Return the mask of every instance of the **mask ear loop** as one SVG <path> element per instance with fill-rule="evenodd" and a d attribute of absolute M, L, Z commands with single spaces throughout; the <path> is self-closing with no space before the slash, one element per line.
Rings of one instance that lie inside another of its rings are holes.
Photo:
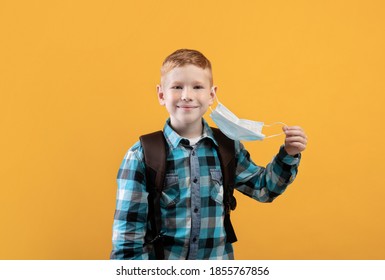
<path fill-rule="evenodd" d="M 275 122 L 271 124 L 266 125 L 268 124 L 264 124 L 264 126 L 269 127 L 279 124 L 281 124 L 285 126 L 288 126 L 285 123 L 281 122 Z M 271 138 L 279 136 L 283 134 L 284 134 L 284 132 L 280 132 L 282 133 L 275 134 L 268 136 L 265 137 L 265 139 L 267 138 Z"/>
<path fill-rule="evenodd" d="M 211 90 L 215 95 L 215 98 L 218 104 L 220 103 L 218 98 L 214 90 L 214 87 L 212 87 Z M 211 107 L 211 104 L 209 107 L 212 113 L 214 111 Z"/>

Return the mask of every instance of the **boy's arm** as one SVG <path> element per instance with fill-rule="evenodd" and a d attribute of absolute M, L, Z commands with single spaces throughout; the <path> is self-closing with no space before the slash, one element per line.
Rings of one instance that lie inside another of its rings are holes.
<path fill-rule="evenodd" d="M 235 188 L 239 191 L 261 202 L 271 202 L 279 195 L 283 193 L 286 188 L 296 177 L 301 156 L 301 154 L 299 154 L 292 156 L 287 153 L 284 145 L 281 146 L 279 152 L 265 168 L 257 165 L 251 160 L 250 155 L 244 147 L 242 143 L 235 141 L 237 157 L 236 180 Z"/>
<path fill-rule="evenodd" d="M 143 162 L 143 153 L 139 144 L 137 142 L 127 153 L 120 167 L 117 178 L 118 187 L 117 192 L 116 207 L 113 226 L 113 239 L 112 237 L 113 248 L 111 254 L 111 259 L 148 259 L 148 253 L 144 244 L 144 238 L 146 233 L 147 223 L 147 218 L 148 206 L 145 179 L 145 168 Z"/>

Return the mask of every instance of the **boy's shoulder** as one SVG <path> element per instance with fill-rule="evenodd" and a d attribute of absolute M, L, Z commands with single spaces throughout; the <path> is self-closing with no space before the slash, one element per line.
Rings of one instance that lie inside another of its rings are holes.
<path fill-rule="evenodd" d="M 127 160 L 128 159 L 135 158 L 139 160 L 143 160 L 144 156 L 143 155 L 143 149 L 141 144 L 139 140 L 133 144 L 128 150 L 125 155 L 125 159 Z"/>
<path fill-rule="evenodd" d="M 151 133 L 146 133 L 140 136 L 139 135 L 139 139 L 130 147 L 126 153 L 125 158 L 126 160 L 135 158 L 136 159 L 142 161 L 144 161 L 144 149 L 141 141 L 140 141 L 140 137 L 144 136 L 145 135 L 155 133 L 153 132 L 149 132 Z M 159 145 L 158 147 L 160 148 Z M 164 144 L 163 142 L 162 144 Z"/>

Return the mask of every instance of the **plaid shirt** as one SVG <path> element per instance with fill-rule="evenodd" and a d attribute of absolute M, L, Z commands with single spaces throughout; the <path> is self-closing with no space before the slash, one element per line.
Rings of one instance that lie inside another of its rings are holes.
<path fill-rule="evenodd" d="M 167 120 L 163 131 L 168 145 L 167 152 L 167 173 L 160 203 L 162 216 L 162 231 L 164 235 L 165 259 L 233 259 L 233 248 L 231 244 L 226 242 L 226 235 L 223 221 L 224 215 L 222 177 L 219 159 L 216 147 L 217 143 L 210 128 L 204 120 L 203 138 L 194 146 L 190 146 L 188 140 L 183 138 L 172 129 Z M 120 167 L 117 178 L 118 187 L 116 207 L 113 226 L 113 248 L 110 259 L 154 259 L 150 245 L 144 245 L 144 239 L 148 225 L 147 216 L 148 208 L 143 150 L 139 141 L 128 150 Z M 265 168 L 258 166 L 252 162 L 249 154 L 240 141 L 235 141 L 235 147 L 237 164 L 235 172 L 235 188 L 242 193 L 260 202 L 270 202 L 276 197 L 281 194 L 294 179 L 297 173 L 300 156 L 294 157 L 287 154 L 282 146 L 277 155 Z"/>

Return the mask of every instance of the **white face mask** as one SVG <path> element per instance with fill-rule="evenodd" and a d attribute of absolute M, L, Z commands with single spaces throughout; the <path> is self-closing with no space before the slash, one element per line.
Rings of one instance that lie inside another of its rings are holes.
<path fill-rule="evenodd" d="M 283 132 L 281 133 L 269 136 L 265 136 L 262 132 L 262 127 L 265 126 L 269 127 L 276 124 L 280 124 L 285 125 L 285 124 L 281 122 L 277 122 L 270 125 L 266 125 L 262 122 L 258 122 L 244 119 L 240 119 L 222 104 L 217 99 L 218 103 L 214 111 L 210 108 L 212 112 L 210 116 L 218 127 L 225 135 L 231 139 L 236 140 L 252 141 L 257 140 L 264 140 L 262 139 L 278 136 L 283 134 Z"/>

